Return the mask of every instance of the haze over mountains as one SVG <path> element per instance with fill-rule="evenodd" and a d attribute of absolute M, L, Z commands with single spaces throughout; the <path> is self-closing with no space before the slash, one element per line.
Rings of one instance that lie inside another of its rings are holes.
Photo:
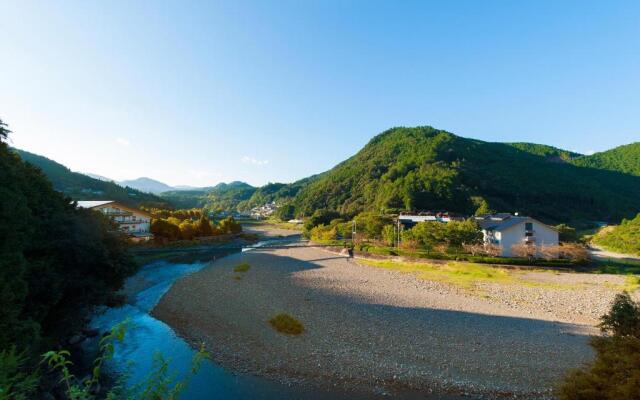
<path fill-rule="evenodd" d="M 243 182 L 222 183 L 208 188 L 173 187 L 151 178 L 140 178 L 119 183 L 139 192 L 155 193 L 162 196 L 148 195 L 179 207 L 203 207 L 214 210 L 243 210 L 272 201 L 294 204 L 297 214 L 308 215 L 321 208 L 336 210 L 347 217 L 362 211 L 443 210 L 471 214 L 484 210 L 521 212 L 552 222 L 588 220 L 616 221 L 640 213 L 640 142 L 587 156 L 545 145 L 526 143 L 493 143 L 460 137 L 445 131 L 426 126 L 413 128 L 394 128 L 377 135 L 358 153 L 328 171 L 289 184 L 272 183 L 256 188 Z M 56 187 L 61 187 L 60 167 L 51 179 Z M 29 155 L 27 160 L 37 165 L 41 160 Z M 57 164 L 68 174 L 80 175 Z M 85 198 L 91 194 L 80 191 Z M 77 190 L 69 194 L 79 196 Z"/>

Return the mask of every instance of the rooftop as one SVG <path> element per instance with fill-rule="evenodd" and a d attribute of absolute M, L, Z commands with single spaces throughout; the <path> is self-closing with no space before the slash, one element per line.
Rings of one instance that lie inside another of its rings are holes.
<path fill-rule="evenodd" d="M 78 201 L 77 203 L 78 207 L 83 208 L 93 208 L 112 203 L 115 201 L 107 200 L 99 200 L 97 201 Z"/>

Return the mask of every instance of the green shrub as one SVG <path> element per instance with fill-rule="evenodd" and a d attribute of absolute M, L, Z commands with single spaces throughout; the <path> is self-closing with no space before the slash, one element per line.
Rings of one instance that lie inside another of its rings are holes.
<path fill-rule="evenodd" d="M 583 368 L 570 371 L 559 385 L 556 391 L 557 397 L 561 400 L 640 400 L 640 305 L 632 301 L 627 292 L 616 297 L 609 313 L 603 316 L 600 327 L 603 332 L 613 336 L 593 337 L 589 343 L 596 353 L 596 357 L 594 361 Z"/>
<path fill-rule="evenodd" d="M 234 268 L 234 272 L 241 273 L 247 272 L 250 268 L 250 265 L 247 263 L 242 263 L 240 264 L 235 266 Z"/>
<path fill-rule="evenodd" d="M 303 324 L 290 315 L 285 313 L 280 313 L 275 316 L 269 320 L 270 325 L 279 332 L 286 334 L 293 335 L 299 335 L 305 331 Z"/>
<path fill-rule="evenodd" d="M 600 327 L 603 331 L 611 334 L 615 336 L 625 337 L 630 336 L 640 338 L 640 305 L 633 301 L 627 291 L 616 295 L 614 302 L 608 314 L 602 316 Z"/>

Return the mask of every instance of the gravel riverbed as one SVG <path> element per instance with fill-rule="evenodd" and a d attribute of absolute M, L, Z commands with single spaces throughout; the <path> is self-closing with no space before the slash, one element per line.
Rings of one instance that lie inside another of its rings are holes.
<path fill-rule="evenodd" d="M 589 334 L 598 334 L 594 327 L 599 317 L 607 308 L 624 279 L 620 276 L 541 272 L 525 272 L 527 279 L 551 283 L 545 287 L 484 283 L 471 289 L 422 279 L 413 274 L 361 265 L 353 260 L 312 247 L 290 247 L 257 249 L 220 259 L 208 267 L 175 283 L 152 313 L 194 344 L 204 342 L 215 360 L 234 370 L 271 377 L 288 383 L 333 386 L 346 390 L 369 391 L 373 394 L 400 394 L 406 391 L 465 393 L 488 398 L 502 397 L 549 398 L 553 385 L 565 371 L 590 360 L 593 355 L 588 345 Z M 300 336 L 288 336 L 275 332 L 267 321 L 279 312 L 289 313 L 304 324 L 306 331 Z M 245 273 L 233 272 L 233 266 L 246 262 L 252 267 Z"/>

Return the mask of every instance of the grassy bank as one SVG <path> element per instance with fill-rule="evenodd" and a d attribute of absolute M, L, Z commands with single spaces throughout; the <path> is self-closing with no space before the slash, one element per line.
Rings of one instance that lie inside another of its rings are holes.
<path fill-rule="evenodd" d="M 530 278 L 526 273 L 535 272 L 553 274 L 557 272 L 546 270 L 516 270 L 507 268 L 464 262 L 430 263 L 426 262 L 404 262 L 392 260 L 358 260 L 359 264 L 380 268 L 415 274 L 421 279 L 446 283 L 467 289 L 473 288 L 476 283 L 494 283 L 506 285 L 517 285 L 543 288 L 568 290 L 581 288 L 583 284 L 567 284 L 546 282 Z M 636 275 L 626 276 L 623 284 L 609 284 L 610 289 L 621 291 L 625 290 L 632 291 L 638 289 L 640 283 Z"/>

